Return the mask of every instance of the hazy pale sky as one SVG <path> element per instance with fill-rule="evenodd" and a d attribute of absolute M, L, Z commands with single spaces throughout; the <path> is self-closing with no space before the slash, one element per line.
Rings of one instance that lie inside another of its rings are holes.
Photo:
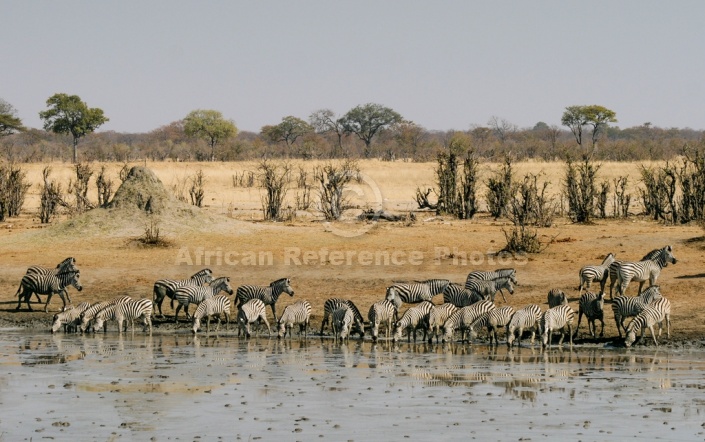
<path fill-rule="evenodd" d="M 239 129 L 258 132 L 263 125 L 277 124 L 288 114 L 306 120 L 314 110 L 330 109 L 340 116 L 359 104 L 380 103 L 429 130 L 466 130 L 475 125 L 485 125 L 493 115 L 524 128 L 541 121 L 557 125 L 566 106 L 596 104 L 615 110 L 622 129 L 651 122 L 654 126 L 705 129 L 705 0 L 482 1 L 300 0 L 289 1 L 107 1 L 1 0 L 0 97 L 14 106 L 26 127 L 43 127 L 37 113 L 46 109 L 46 100 L 55 93 L 77 94 L 91 107 L 100 107 L 111 120 L 99 130 L 147 132 L 180 119 L 195 109 L 216 109 L 235 122 Z"/>

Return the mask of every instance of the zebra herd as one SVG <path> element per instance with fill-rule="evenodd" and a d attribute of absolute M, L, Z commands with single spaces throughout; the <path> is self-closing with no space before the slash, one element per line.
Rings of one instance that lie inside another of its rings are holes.
<path fill-rule="evenodd" d="M 431 279 L 409 283 L 395 283 L 387 287 L 384 298 L 372 304 L 365 319 L 351 299 L 331 298 L 324 302 L 320 336 L 329 324 L 334 337 L 344 341 L 356 333 L 362 340 L 367 329 L 375 342 L 384 328 L 386 338 L 398 342 L 406 333 L 408 343 L 422 331 L 424 340 L 452 342 L 459 331 L 460 342 L 473 341 L 480 330 L 486 329 L 490 345 L 499 345 L 498 330 L 505 330 L 507 346 L 521 345 L 522 336 L 530 331 L 532 346 L 538 333 L 542 347 L 551 347 L 553 333 L 560 333 L 558 345 L 568 336 L 571 346 L 585 315 L 590 336 L 597 339 L 597 321 L 601 326 L 599 337 L 604 337 L 604 309 L 607 281 L 610 280 L 609 297 L 619 337 L 630 347 L 648 328 L 656 346 L 658 342 L 654 327 L 658 324 L 660 337 L 664 322 L 670 339 L 670 303 L 656 283 L 662 269 L 670 263 L 676 264 L 671 245 L 651 251 L 637 262 L 618 261 L 612 252 L 598 265 L 586 265 L 579 270 L 578 305 L 577 312 L 570 308 L 568 296 L 561 289 L 551 289 L 547 295 L 548 309 L 543 312 L 539 305 L 530 304 L 518 309 L 509 306 L 497 307 L 495 297 L 498 291 L 506 304 L 505 290 L 511 295 L 518 284 L 515 269 L 469 272 L 463 285 L 444 279 Z M 160 279 L 154 283 L 152 299 L 133 299 L 126 295 L 91 305 L 87 303 L 66 307 L 70 301 L 66 288 L 72 285 L 80 291 L 79 272 L 74 258 L 67 258 L 52 269 L 34 266 L 27 269 L 16 295 L 19 309 L 23 300 L 31 311 L 29 301 L 32 294 L 48 296 L 45 306 L 46 312 L 52 295 L 57 294 L 65 304 L 63 310 L 54 316 L 51 331 L 89 331 L 107 327 L 107 321 L 116 321 L 120 333 L 139 319 L 151 334 L 153 312 L 163 319 L 162 302 L 169 297 L 176 323 L 181 309 L 192 324 L 192 333 L 198 333 L 204 320 L 209 333 L 211 318 L 217 319 L 216 332 L 223 318 L 229 323 L 232 304 L 236 304 L 238 335 L 242 332 L 249 338 L 254 325 L 263 323 L 270 337 L 272 333 L 266 311 L 267 305 L 271 309 L 278 338 L 291 336 L 295 326 L 299 325 L 299 335 L 308 336 L 312 310 L 311 302 L 299 300 L 287 306 L 278 319 L 276 311 L 277 300 L 284 293 L 295 296 L 289 278 L 278 279 L 265 286 L 242 285 L 233 290 L 228 277 L 214 278 L 211 269 L 203 269 L 186 279 Z M 640 282 L 639 295 L 632 297 L 625 296 L 631 281 Z M 593 283 L 600 283 L 600 292 L 594 293 L 589 290 Z M 443 304 L 433 304 L 433 297 L 442 295 Z M 404 304 L 409 305 L 400 318 L 399 313 Z M 192 316 L 188 313 L 192 304 L 196 307 Z M 573 331 L 573 324 L 576 313 L 579 319 Z M 650 287 L 641 291 L 647 280 Z M 626 318 L 634 319 L 625 326 Z M 234 302 L 227 296 L 234 294 Z"/>

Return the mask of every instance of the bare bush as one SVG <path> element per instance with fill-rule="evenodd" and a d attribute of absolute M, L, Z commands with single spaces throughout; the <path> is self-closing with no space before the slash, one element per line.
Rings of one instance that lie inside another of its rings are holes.
<path fill-rule="evenodd" d="M 56 214 L 58 210 L 59 206 L 68 206 L 64 201 L 61 188 L 61 185 L 53 181 L 49 181 L 49 175 L 51 172 L 51 167 L 45 167 L 42 172 L 43 184 L 41 191 L 40 204 L 40 219 L 41 223 L 45 224 L 49 223 Z"/>
<path fill-rule="evenodd" d="M 194 176 L 190 178 L 191 184 L 189 191 L 190 198 L 191 200 L 191 204 L 202 208 L 205 191 L 204 192 L 205 179 L 203 173 L 204 172 L 200 169 Z"/>
<path fill-rule="evenodd" d="M 568 214 L 573 222 L 584 223 L 589 223 L 593 216 L 595 209 L 595 202 L 597 195 L 595 182 L 600 166 L 595 164 L 588 156 L 584 156 L 581 162 L 577 164 L 569 157 L 566 161 L 566 169 L 564 194 L 568 202 Z"/>
<path fill-rule="evenodd" d="M 631 200 L 631 195 L 627 193 L 628 176 L 620 177 L 614 179 L 614 187 L 615 191 L 614 198 L 613 211 L 614 217 L 627 217 L 629 214 L 629 208 Z"/>
<path fill-rule="evenodd" d="M 421 190 L 418 186 L 416 192 L 416 197 L 417 204 L 419 209 L 428 209 L 437 210 L 437 203 L 431 203 L 429 200 L 429 195 L 436 192 L 433 188 L 426 188 L 425 190 Z"/>
<path fill-rule="evenodd" d="M 20 168 L 11 164 L 7 165 L 1 164 L 0 167 L 0 221 L 4 220 L 6 216 L 13 217 L 18 216 L 24 203 L 26 195 L 30 185 L 26 180 L 26 172 Z"/>
<path fill-rule="evenodd" d="M 684 223 L 694 220 L 700 221 L 705 219 L 705 156 L 701 150 L 692 151 L 686 148 L 684 154 L 681 167 L 678 171 L 679 180 L 680 182 L 681 198 L 679 206 L 680 221 Z"/>
<path fill-rule="evenodd" d="M 610 191 L 610 185 L 608 181 L 602 181 L 600 184 L 600 190 L 597 196 L 596 203 L 598 212 L 598 216 L 603 219 L 607 217 L 606 208 L 607 210 L 607 205 L 608 195 Z"/>
<path fill-rule="evenodd" d="M 145 226 L 143 235 L 136 239 L 141 245 L 152 247 L 167 247 L 171 245 L 170 241 L 161 235 L 160 224 L 160 220 L 154 216 L 150 216 L 148 221 Z"/>
<path fill-rule="evenodd" d="M 488 191 L 486 195 L 489 213 L 496 219 L 507 215 L 512 189 L 513 180 L 512 161 L 511 156 L 506 156 L 503 165 L 499 171 L 495 173 L 495 176 L 488 179 L 487 184 Z"/>
<path fill-rule="evenodd" d="M 344 194 L 347 185 L 360 174 L 359 166 L 355 160 L 347 159 L 336 165 L 330 163 L 322 167 L 318 167 L 314 169 L 313 176 L 314 180 L 319 184 L 319 209 L 327 220 L 336 220 L 340 219 L 344 211 L 351 207 L 349 202 Z"/>
<path fill-rule="evenodd" d="M 96 182 L 98 202 L 98 207 L 103 207 L 108 204 L 112 196 L 113 190 L 113 184 L 112 180 L 107 177 L 106 172 L 106 167 L 102 165 L 99 173 L 96 178 Z"/>
<path fill-rule="evenodd" d="M 651 168 L 641 165 L 640 170 L 644 187 L 639 189 L 644 210 L 645 215 L 650 216 L 655 220 L 660 220 L 671 223 L 675 223 L 678 219 L 677 206 L 675 201 L 676 185 L 677 185 L 675 172 L 668 162 L 666 166 L 661 168 Z"/>
<path fill-rule="evenodd" d="M 263 211 L 265 220 L 270 220 L 277 221 L 282 220 L 284 214 L 282 210 L 290 179 L 291 167 L 289 163 L 281 163 L 277 164 L 265 159 L 260 162 L 258 168 L 261 188 L 265 191 L 261 198 Z"/>
<path fill-rule="evenodd" d="M 95 207 L 88 199 L 87 197 L 89 186 L 89 181 L 93 174 L 91 167 L 85 163 L 76 163 L 75 168 L 76 178 L 69 181 L 68 189 L 68 193 L 73 195 L 75 200 L 73 212 L 80 214 Z"/>
<path fill-rule="evenodd" d="M 255 173 L 251 171 L 243 171 L 240 175 L 236 172 L 232 177 L 233 187 L 237 188 L 238 187 L 253 187 L 255 182 Z"/>

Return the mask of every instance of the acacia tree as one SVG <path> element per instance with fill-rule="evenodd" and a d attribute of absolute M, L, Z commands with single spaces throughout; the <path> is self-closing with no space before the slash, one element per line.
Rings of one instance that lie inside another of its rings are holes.
<path fill-rule="evenodd" d="M 378 104 L 368 103 L 368 104 L 357 106 L 346 113 L 342 118 L 342 122 L 346 133 L 353 133 L 365 143 L 364 154 L 365 158 L 371 157 L 371 142 L 375 135 L 381 130 L 395 124 L 400 123 L 404 120 L 401 115 L 390 108 Z"/>
<path fill-rule="evenodd" d="M 214 110 L 194 110 L 187 115 L 184 120 L 184 131 L 187 136 L 196 137 L 203 139 L 208 143 L 211 149 L 211 161 L 215 161 L 215 148 L 217 144 L 221 142 L 237 135 L 238 130 L 233 120 L 225 120 L 221 112 Z"/>
<path fill-rule="evenodd" d="M 262 127 L 261 132 L 262 136 L 274 143 L 283 142 L 287 145 L 287 151 L 297 139 L 313 131 L 313 127 L 303 120 L 293 116 L 288 116 L 283 118 L 280 124 L 272 126 L 266 126 Z"/>
<path fill-rule="evenodd" d="M 25 130 L 20 119 L 17 116 L 17 111 L 11 104 L 0 98 L 0 136 L 10 135 L 16 132 Z"/>
<path fill-rule="evenodd" d="M 330 157 L 336 157 L 342 150 L 342 141 L 345 131 L 342 118 L 336 118 L 335 113 L 329 109 L 324 109 L 313 112 L 309 117 L 309 121 L 316 133 L 323 135 L 334 133 L 337 137 L 337 143 Z"/>
<path fill-rule="evenodd" d="M 591 137 L 592 144 L 590 153 L 586 156 L 591 157 L 597 149 L 597 141 L 601 133 L 609 124 L 617 121 L 615 112 L 602 106 L 596 105 L 576 106 L 568 106 L 564 112 L 561 119 L 561 123 L 569 128 L 573 134 L 579 147 L 583 148 L 583 128 L 586 126 L 592 126 Z"/>
<path fill-rule="evenodd" d="M 44 122 L 44 129 L 59 134 L 71 134 L 73 141 L 73 162 L 77 164 L 77 146 L 79 139 L 88 134 L 92 133 L 99 127 L 110 120 L 104 114 L 102 109 L 98 108 L 90 108 L 76 95 L 69 95 L 62 93 L 57 93 L 48 99 L 46 103 L 49 109 L 39 112 L 39 116 Z"/>

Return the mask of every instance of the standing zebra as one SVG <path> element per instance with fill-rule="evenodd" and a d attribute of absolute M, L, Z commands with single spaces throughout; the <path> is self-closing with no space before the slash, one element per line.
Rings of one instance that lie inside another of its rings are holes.
<path fill-rule="evenodd" d="M 616 296 L 612 302 L 612 308 L 614 317 L 620 338 L 622 337 L 622 330 L 626 330 L 624 323 L 624 318 L 637 316 L 642 310 L 658 299 L 662 298 L 660 291 L 660 286 L 654 285 L 635 297 L 621 296 Z"/>
<path fill-rule="evenodd" d="M 188 279 L 181 280 L 167 279 L 162 279 L 155 281 L 153 289 L 153 301 L 159 311 L 159 315 L 162 319 L 164 316 L 162 312 L 162 303 L 166 296 L 171 299 L 171 308 L 174 309 L 174 292 L 180 287 L 188 285 L 200 286 L 212 282 L 213 278 L 213 274 L 211 270 L 206 268 L 201 270 L 193 275 Z"/>
<path fill-rule="evenodd" d="M 459 284 L 450 283 L 443 293 L 443 302 L 451 304 L 459 308 L 471 305 L 482 300 L 490 300 L 489 296 L 485 297 L 481 294 L 474 291 L 470 290 Z"/>
<path fill-rule="evenodd" d="M 390 286 L 386 289 L 387 297 L 386 299 L 390 300 L 390 298 L 397 298 L 402 303 L 417 304 L 426 301 L 432 302 L 433 295 L 429 286 L 429 285 L 422 283 L 397 283 Z"/>
<path fill-rule="evenodd" d="M 217 295 L 220 291 L 224 291 L 232 296 L 233 291 L 229 283 L 230 277 L 219 277 L 211 282 L 210 286 L 201 286 L 185 285 L 178 288 L 174 293 L 174 297 L 179 303 L 175 311 L 174 322 L 177 322 L 179 310 L 183 307 L 187 319 L 189 319 L 188 308 L 190 304 L 199 304 L 206 299 Z"/>
<path fill-rule="evenodd" d="M 96 315 L 102 310 L 113 305 L 122 303 L 133 300 L 130 296 L 120 296 L 108 301 L 103 301 L 92 305 L 87 309 L 80 314 L 80 324 L 79 328 L 82 333 L 88 330 L 90 323 L 94 321 Z M 93 327 L 93 331 L 95 331 L 95 327 Z"/>
<path fill-rule="evenodd" d="M 422 328 L 424 333 L 423 341 L 426 341 L 427 333 L 428 316 L 435 305 L 427 300 L 415 306 L 410 308 L 405 311 L 402 317 L 395 325 L 395 332 L 392 340 L 395 342 L 401 339 L 403 331 L 407 329 L 407 342 L 410 342 L 412 330 L 413 330 L 414 342 L 416 342 L 416 333 L 418 328 Z"/>
<path fill-rule="evenodd" d="M 641 339 L 643 339 L 644 333 L 647 327 L 650 329 L 655 345 L 658 346 L 658 342 L 653 327 L 657 324 L 661 324 L 665 317 L 664 311 L 650 306 L 645 308 L 631 321 L 626 330 L 625 345 L 626 347 L 630 347 L 636 339 L 636 334 L 640 329 L 641 333 Z"/>
<path fill-rule="evenodd" d="M 249 300 L 252 299 L 259 299 L 263 301 L 265 305 L 269 305 L 272 311 L 275 323 L 277 322 L 276 309 L 275 305 L 279 297 L 282 293 L 286 293 L 293 297 L 294 295 L 294 291 L 290 284 L 290 279 L 286 278 L 282 278 L 270 283 L 269 286 L 265 286 L 243 285 L 237 288 L 236 297 L 239 302 L 239 306 L 241 306 Z"/>
<path fill-rule="evenodd" d="M 480 301 L 480 302 L 461 308 L 449 317 L 444 326 L 444 335 L 441 342 L 451 341 L 453 337 L 454 332 L 459 329 L 461 330 L 461 342 L 465 342 L 464 336 L 465 330 L 468 327 L 483 314 L 496 308 L 495 304 L 490 301 Z"/>
<path fill-rule="evenodd" d="M 581 321 L 583 315 L 585 315 L 588 322 L 589 331 L 594 340 L 596 337 L 596 326 L 595 321 L 598 320 L 602 323 L 600 337 L 604 337 L 604 299 L 605 293 L 601 292 L 597 294 L 591 292 L 582 293 L 579 303 L 578 321 L 573 338 L 577 338 Z"/>
<path fill-rule="evenodd" d="M 493 303 L 498 290 L 502 295 L 503 301 L 507 302 L 502 289 L 506 289 L 512 295 L 514 291 L 514 287 L 512 277 L 499 277 L 501 278 L 490 280 L 477 280 L 471 279 L 466 281 L 465 288 L 472 291 L 476 292 L 481 296 L 486 297 L 488 296 Z"/>
<path fill-rule="evenodd" d="M 670 245 L 661 249 L 657 257 L 652 259 L 636 262 L 622 262 L 619 267 L 617 273 L 617 280 L 619 284 L 618 291 L 620 295 L 624 295 L 629 284 L 633 280 L 640 283 L 639 288 L 639 292 L 641 292 L 644 284 L 648 279 L 651 287 L 655 284 L 662 269 L 670 263 L 676 264 L 677 260 L 672 253 L 672 248 Z"/>
<path fill-rule="evenodd" d="M 431 296 L 439 295 L 437 294 L 442 294 L 448 285 L 452 283 L 447 279 L 427 279 L 429 280 L 416 281 L 416 283 L 428 285 Z"/>
<path fill-rule="evenodd" d="M 507 329 L 507 346 L 511 348 L 513 345 L 515 338 L 515 334 L 518 335 L 519 346 L 521 346 L 521 341 L 524 330 L 531 329 L 531 345 L 533 345 L 535 337 L 536 330 L 539 324 L 539 320 L 541 316 L 541 307 L 535 304 L 530 304 L 515 312 L 506 327 Z"/>
<path fill-rule="evenodd" d="M 29 274 L 50 274 L 57 275 L 60 273 L 71 271 L 77 271 L 79 270 L 76 266 L 75 258 L 71 257 L 67 257 L 62 261 L 54 268 L 49 268 L 37 265 L 30 266 L 26 271 L 26 275 Z M 41 302 L 39 295 L 35 293 L 35 297 L 37 298 L 37 302 Z"/>
<path fill-rule="evenodd" d="M 335 340 L 345 341 L 349 339 L 350 332 L 354 321 L 354 315 L 351 309 L 346 304 L 332 312 L 332 317 L 331 321 Z"/>
<path fill-rule="evenodd" d="M 554 288 L 549 291 L 547 298 L 549 308 L 555 307 L 559 305 L 568 305 L 568 300 L 566 295 L 561 289 Z"/>
<path fill-rule="evenodd" d="M 58 294 L 63 303 L 62 311 L 66 308 L 66 299 L 71 302 L 65 287 L 72 286 L 81 291 L 82 287 L 79 281 L 80 275 L 80 271 L 67 271 L 56 274 L 48 273 L 31 273 L 24 275 L 21 281 L 20 286 L 16 294 L 18 298 L 18 304 L 15 310 L 19 310 L 23 298 L 27 305 L 29 311 L 33 311 L 29 302 L 32 293 L 48 295 L 46 302 L 44 311 L 48 313 L 48 306 L 52 296 L 54 293 Z"/>
<path fill-rule="evenodd" d="M 618 279 L 618 271 L 623 261 L 613 261 L 608 268 L 610 283 L 610 300 L 614 299 L 613 298 L 613 286 L 617 283 Z M 661 252 L 661 249 L 654 249 L 646 254 L 640 261 L 652 260 L 658 258 Z"/>
<path fill-rule="evenodd" d="M 226 330 L 229 322 L 231 307 L 231 301 L 227 296 L 221 295 L 216 295 L 201 302 L 196 309 L 193 315 L 193 333 L 195 336 L 200 327 L 202 320 L 205 316 L 207 325 L 206 332 L 209 333 L 211 319 L 214 315 L 218 320 L 215 331 L 218 331 L 221 321 L 221 314 L 225 315 Z"/>
<path fill-rule="evenodd" d="M 516 278 L 516 270 L 512 268 L 506 268 L 504 269 L 498 269 L 494 271 L 474 271 L 469 273 L 466 278 L 466 283 L 470 280 L 493 280 L 501 278 L 508 278 L 512 279 L 513 284 L 518 285 Z"/>
<path fill-rule="evenodd" d="M 572 325 L 574 318 L 574 311 L 567 305 L 560 305 L 549 309 L 543 313 L 540 319 L 539 324 L 542 336 L 542 348 L 551 347 L 552 335 L 553 332 L 559 330 L 561 331 L 560 339 L 558 345 L 561 346 L 565 336 L 564 330 L 567 326 L 568 330 L 568 333 L 571 349 L 573 344 L 572 337 Z"/>
<path fill-rule="evenodd" d="M 471 339 L 475 339 L 477 335 L 476 327 L 477 328 L 487 327 L 490 342 L 490 346 L 492 346 L 494 341 L 495 345 L 498 345 L 497 329 L 506 327 L 506 326 L 510 321 L 512 316 L 515 312 L 514 308 L 507 306 L 499 308 L 495 308 L 479 317 L 479 318 L 469 326 Z"/>
<path fill-rule="evenodd" d="M 266 318 L 266 311 L 264 302 L 260 299 L 256 298 L 252 298 L 239 306 L 237 317 L 237 322 L 240 329 L 244 331 L 247 338 L 251 338 L 251 331 L 250 324 L 260 320 L 264 322 L 268 331 L 268 336 L 271 336 L 271 330 L 268 322 Z"/>
<path fill-rule="evenodd" d="M 589 290 L 592 282 L 595 281 L 600 281 L 600 291 L 603 292 L 609 275 L 608 267 L 615 261 L 615 256 L 613 253 L 609 253 L 600 265 L 587 265 L 581 268 L 579 275 L 580 282 L 579 287 L 579 294 L 582 294 L 583 289 Z"/>
<path fill-rule="evenodd" d="M 292 337 L 292 329 L 294 325 L 299 325 L 299 337 L 303 334 L 306 338 L 312 309 L 311 304 L 305 300 L 299 300 L 285 308 L 279 320 L 278 329 L 279 327 L 278 339 L 285 338 L 288 330 L 290 340 Z"/>
<path fill-rule="evenodd" d="M 359 310 L 352 301 L 339 298 L 329 298 L 324 303 L 324 314 L 319 333 L 322 337 L 325 326 L 329 324 L 329 319 L 334 311 L 344 306 L 346 306 L 350 308 L 353 314 L 353 328 L 352 332 L 358 333 L 361 340 L 364 336 L 364 320 Z"/>
<path fill-rule="evenodd" d="M 51 332 L 56 333 L 63 325 L 65 334 L 69 329 L 76 332 L 81 313 L 91 306 L 88 302 L 83 302 L 62 312 L 58 313 L 53 316 Z"/>
<path fill-rule="evenodd" d="M 149 330 L 150 335 L 152 331 L 152 325 L 151 318 L 153 310 L 153 301 L 147 298 L 143 298 L 138 300 L 130 300 L 126 302 L 109 306 L 97 313 L 95 320 L 95 328 L 98 329 L 102 327 L 105 321 L 112 320 L 116 320 L 118 327 L 118 332 L 122 334 L 124 326 L 125 332 L 127 327 L 127 320 L 131 325 L 131 330 L 134 334 L 134 320 L 141 318 L 143 319 L 144 330 Z"/>
<path fill-rule="evenodd" d="M 434 306 L 429 315 L 428 326 L 428 340 L 429 344 L 432 343 L 433 337 L 436 336 L 436 343 L 438 343 L 439 337 L 441 334 L 441 330 L 447 320 L 458 310 L 457 306 L 451 303 L 445 303 L 441 305 Z"/>
<path fill-rule="evenodd" d="M 397 312 L 396 306 L 391 302 L 387 300 L 383 300 L 374 303 L 370 308 L 368 312 L 368 317 L 373 341 L 376 342 L 378 338 L 380 323 L 385 325 L 386 334 L 387 340 L 391 332 L 393 322 Z"/>

